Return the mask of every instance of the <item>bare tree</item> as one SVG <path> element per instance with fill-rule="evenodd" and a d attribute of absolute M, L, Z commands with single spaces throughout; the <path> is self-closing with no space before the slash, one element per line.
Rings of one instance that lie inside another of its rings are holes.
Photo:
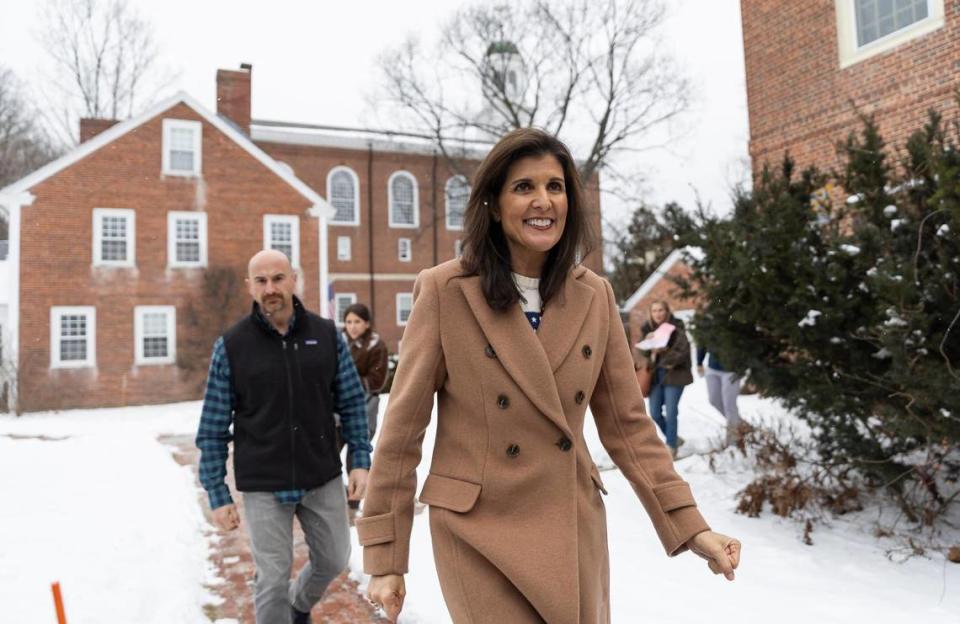
<path fill-rule="evenodd" d="M 392 115 L 399 109 L 415 131 L 430 135 L 450 163 L 464 156 L 471 140 L 491 140 L 516 127 L 538 126 L 567 139 L 580 157 L 580 172 L 585 180 L 608 167 L 618 153 L 653 148 L 653 135 L 689 106 L 689 84 L 658 46 L 657 32 L 665 17 L 662 0 L 523 0 L 496 6 L 477 4 L 459 11 L 443 29 L 437 47 L 428 51 L 414 38 L 380 56 L 379 65 L 384 77 L 382 91 L 375 98 L 376 104 L 388 104 Z"/>
<path fill-rule="evenodd" d="M 37 112 L 28 102 L 23 85 L 10 69 L 0 66 L 0 189 L 28 174 L 57 156 L 57 152 L 37 122 Z M 7 241 L 7 225 L 4 215 L 0 212 L 0 241 Z"/>
<path fill-rule="evenodd" d="M 43 91 L 52 111 L 50 123 L 66 143 L 76 143 L 78 117 L 119 119 L 132 116 L 145 98 L 151 98 L 170 82 L 170 76 L 158 66 L 158 51 L 151 25 L 140 17 L 124 0 L 47 0 L 43 14 L 43 27 L 38 36 L 53 63 L 55 73 L 48 82 L 52 91 Z"/>

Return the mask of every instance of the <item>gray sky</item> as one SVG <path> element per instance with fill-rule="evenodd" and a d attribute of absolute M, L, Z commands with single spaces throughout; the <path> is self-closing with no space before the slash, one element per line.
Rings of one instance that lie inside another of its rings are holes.
<path fill-rule="evenodd" d="M 339 2 L 308 0 L 130 0 L 154 26 L 162 61 L 178 75 L 168 91 L 185 90 L 211 109 L 215 108 L 215 69 L 238 67 L 241 62 L 253 63 L 253 114 L 255 118 L 343 125 L 372 125 L 367 100 L 376 80 L 375 59 L 382 49 L 400 43 L 412 32 L 430 39 L 453 10 L 466 0 L 353 1 Z M 670 147 L 637 156 L 634 166 L 645 173 L 648 201 L 659 204 L 672 199 L 692 208 L 697 194 L 721 213 L 729 210 L 729 186 L 747 176 L 746 160 L 748 135 L 739 0 L 669 0 L 670 14 L 662 32 L 663 40 L 695 87 L 695 103 L 673 135 Z M 47 60 L 36 39 L 41 0 L 0 0 L 0 64 L 8 65 L 27 84 L 37 81 Z M 607 220 L 622 218 L 627 209 L 616 201 L 604 199 Z"/>

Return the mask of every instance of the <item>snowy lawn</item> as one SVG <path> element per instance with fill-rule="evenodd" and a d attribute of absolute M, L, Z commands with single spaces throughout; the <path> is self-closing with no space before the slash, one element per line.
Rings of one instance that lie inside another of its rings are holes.
<path fill-rule="evenodd" d="M 216 600 L 203 587 L 217 581 L 208 560 L 208 535 L 191 469 L 176 463 L 157 435 L 194 433 L 199 412 L 199 403 L 78 411 L 0 418 L 0 622 L 54 622 L 49 583 L 61 581 L 70 624 L 154 623 L 185 624 L 208 622 L 202 606 Z M 883 545 L 872 537 L 869 517 L 834 520 L 813 532 L 815 546 L 803 546 L 798 525 L 768 515 L 753 520 L 734 513 L 734 494 L 749 478 L 741 473 L 712 474 L 702 457 L 692 456 L 678 462 L 680 473 L 691 482 L 704 515 L 715 529 L 739 537 L 744 543 L 743 563 L 734 583 L 712 576 L 701 561 L 689 554 L 668 560 L 630 487 L 615 469 L 604 471 L 610 542 L 613 621 L 618 624 L 641 622 L 769 622 L 806 624 L 813 622 L 960 624 L 960 565 L 946 564 L 940 554 L 899 564 L 886 560 Z M 449 623 L 434 570 L 426 510 L 415 518 L 407 604 L 402 623 Z M 687 441 L 683 451 L 704 450 L 721 432 L 722 422 L 706 401 L 704 383 L 699 379 L 682 397 L 680 432 Z M 776 404 L 753 397 L 741 397 L 741 411 L 750 420 L 784 418 Z M 602 464 L 604 455 L 592 427 L 587 437 L 595 458 Z M 355 541 L 352 559 L 353 575 L 362 581 L 360 548 Z M 432 436 L 429 432 L 424 457 L 430 458 Z M 421 482 L 428 468 L 426 460 L 420 470 Z"/>

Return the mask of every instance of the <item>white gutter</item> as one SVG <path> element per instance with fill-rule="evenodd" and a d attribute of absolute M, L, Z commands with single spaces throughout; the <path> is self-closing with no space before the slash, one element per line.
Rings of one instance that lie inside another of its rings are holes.
<path fill-rule="evenodd" d="M 329 284 L 328 223 L 333 211 L 329 204 L 316 204 L 310 209 L 309 214 L 318 219 L 318 243 L 319 290 L 319 313 L 324 318 L 330 318 L 329 305 L 327 299 Z"/>
<path fill-rule="evenodd" d="M 19 350 L 20 290 L 21 212 L 22 206 L 31 206 L 36 197 L 28 192 L 23 192 L 18 194 L 8 195 L 0 195 L 0 204 L 6 208 L 8 213 L 9 243 L 7 260 L 9 267 L 10 282 L 7 286 L 10 292 L 9 303 L 9 315 L 8 319 L 10 342 L 10 352 L 9 361 L 12 363 L 15 377 L 12 383 L 7 406 L 10 411 L 17 411 L 18 403 L 18 386 L 20 365 Z"/>

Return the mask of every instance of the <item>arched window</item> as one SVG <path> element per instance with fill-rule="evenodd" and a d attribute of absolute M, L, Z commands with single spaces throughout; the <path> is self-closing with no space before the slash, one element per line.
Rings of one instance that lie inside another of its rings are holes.
<path fill-rule="evenodd" d="M 418 197 L 416 181 L 411 173 L 404 171 L 399 171 L 392 174 L 388 182 L 389 222 L 389 227 L 406 228 L 416 228 L 419 224 L 419 216 Z"/>
<path fill-rule="evenodd" d="M 465 177 L 461 175 L 457 175 L 448 179 L 445 186 L 446 210 L 446 228 L 449 230 L 463 230 L 465 210 L 470 193 L 470 188 L 469 183 Z"/>
<path fill-rule="evenodd" d="M 327 181 L 328 201 L 334 209 L 334 215 L 330 223 L 341 225 L 359 225 L 360 221 L 359 214 L 359 187 L 357 175 L 353 170 L 347 167 L 339 166 L 330 171 Z"/>

